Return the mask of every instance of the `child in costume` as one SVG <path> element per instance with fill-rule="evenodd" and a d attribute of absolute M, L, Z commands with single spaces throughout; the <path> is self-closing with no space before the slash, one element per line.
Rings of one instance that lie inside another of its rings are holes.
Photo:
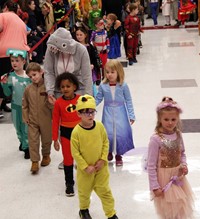
<path fill-rule="evenodd" d="M 114 200 L 109 184 L 109 174 L 107 158 L 109 144 L 108 139 L 105 128 L 102 123 L 94 120 L 96 109 L 95 99 L 89 95 L 84 95 L 79 97 L 76 106 L 77 113 L 81 120 L 79 124 L 75 126 L 71 136 L 71 148 L 72 154 L 76 162 L 77 166 L 77 180 L 79 197 L 79 201 L 80 209 L 79 214 L 81 219 L 92 219 L 89 213 L 90 197 L 93 190 L 94 190 L 101 200 L 105 214 L 108 219 L 118 219 L 116 212 L 114 208 Z"/>
<path fill-rule="evenodd" d="M 91 30 L 95 30 L 96 28 L 95 24 L 94 23 L 94 19 L 98 17 L 101 17 L 101 9 L 99 9 L 98 4 L 99 3 L 95 0 L 92 0 L 91 3 L 92 10 L 90 11 L 89 12 L 89 17 L 88 24 Z"/>
<path fill-rule="evenodd" d="M 110 48 L 108 54 L 108 58 L 110 59 L 114 59 L 120 57 L 121 57 L 121 48 L 120 50 L 121 44 L 120 45 L 121 39 L 121 22 L 118 20 L 116 15 L 112 13 L 111 13 L 106 16 L 106 29 L 108 33 L 108 37 L 110 42 Z"/>
<path fill-rule="evenodd" d="M 100 69 L 101 67 L 101 61 L 99 56 L 98 53 L 97 49 L 90 43 L 89 44 L 88 36 L 89 34 L 87 29 L 82 26 L 83 27 L 80 27 L 76 28 L 75 34 L 76 38 L 77 41 L 82 44 L 87 48 L 90 59 L 91 68 L 92 72 L 93 88 L 93 96 L 96 96 L 97 91 L 96 86 L 96 84 L 99 85 L 101 77 Z"/>
<path fill-rule="evenodd" d="M 95 18 L 94 21 L 95 27 L 96 25 L 96 30 L 94 31 L 92 31 L 90 40 L 97 49 L 99 56 L 102 62 L 102 67 L 104 70 L 104 67 L 107 61 L 108 55 L 108 54 L 110 47 L 109 39 L 107 34 L 107 30 L 106 32 L 105 27 L 103 19 L 99 18 Z"/>
<path fill-rule="evenodd" d="M 163 26 L 171 26 L 171 7 L 172 1 L 170 0 L 163 0 L 162 3 L 161 10 L 162 8 L 162 14 L 165 18 L 165 25 Z"/>
<path fill-rule="evenodd" d="M 179 116 L 182 111 L 180 107 L 172 98 L 168 97 L 164 97 L 161 103 L 159 103 L 156 110 L 157 112 L 157 122 L 155 132 L 150 139 L 148 151 L 147 167 L 149 178 L 149 183 L 151 192 L 155 205 L 158 215 L 163 219 L 180 219 L 185 219 L 192 218 L 193 210 L 193 194 L 190 186 L 186 178 L 188 171 L 186 160 L 185 148 L 182 136 L 180 129 L 180 118 Z"/>
<path fill-rule="evenodd" d="M 92 0 L 80 0 L 80 7 L 83 17 L 83 19 L 84 23 L 88 23 L 88 16 L 89 12 L 91 9 L 91 4 Z M 102 4 L 102 0 L 97 0 L 98 6 L 101 10 Z"/>
<path fill-rule="evenodd" d="M 126 3 L 123 10 L 122 11 L 122 24 L 123 38 L 123 44 L 125 52 L 126 58 L 127 59 L 128 59 L 127 52 L 127 45 L 126 34 L 124 24 L 124 22 L 127 16 L 129 15 L 130 11 L 129 7 L 131 3 L 129 2 L 127 3 Z"/>
<path fill-rule="evenodd" d="M 56 23 L 60 21 L 62 18 L 63 17 L 64 17 L 67 12 L 66 8 L 64 4 L 64 1 L 62 0 L 56 0 L 58 1 L 54 1 L 54 6 L 53 10 L 54 14 L 54 19 Z M 64 27 L 68 27 L 67 20 L 68 19 L 64 20 L 57 25 L 57 28 L 61 27 L 66 28 Z"/>
<path fill-rule="evenodd" d="M 53 133 L 52 138 L 54 142 L 54 146 L 55 150 L 59 151 L 61 142 L 63 158 L 64 169 L 66 189 L 65 193 L 67 197 L 74 196 L 74 192 L 73 163 L 73 159 L 71 153 L 70 145 L 70 141 L 71 133 L 76 124 L 80 123 L 80 118 L 79 118 L 75 109 L 76 102 L 80 95 L 74 93 L 79 89 L 79 84 L 78 80 L 76 76 L 70 73 L 64 73 L 57 76 L 55 85 L 57 89 L 61 91 L 62 96 L 57 99 L 54 106 L 53 115 L 53 122 L 52 127 Z M 60 129 L 60 144 L 59 142 L 59 128 Z"/>
<path fill-rule="evenodd" d="M 19 140 L 20 144 L 19 149 L 20 151 L 24 151 L 24 156 L 25 160 L 30 158 L 29 152 L 28 139 L 28 134 L 27 125 L 23 122 L 22 117 L 22 99 L 24 91 L 27 85 L 29 85 L 31 82 L 30 78 L 27 76 L 24 70 L 24 66 L 26 62 L 27 52 L 22 50 L 10 49 L 7 50 L 7 55 L 10 55 L 11 64 L 14 71 L 7 75 L 2 76 L 3 78 L 2 83 L 2 87 L 5 95 L 8 96 L 12 95 L 11 107 L 12 111 L 12 120 L 16 130 L 17 136 Z"/>
<path fill-rule="evenodd" d="M 130 13 L 126 18 L 124 22 L 124 26 L 126 33 L 127 45 L 127 54 L 129 61 L 129 65 L 132 65 L 137 62 L 136 55 L 138 45 L 139 37 L 138 37 L 141 31 L 142 32 L 144 31 L 141 29 L 140 20 L 137 16 L 138 11 L 138 7 L 137 4 L 133 3 L 129 5 Z"/>
<path fill-rule="evenodd" d="M 192 14 L 195 10 L 197 6 L 195 5 L 197 4 L 193 4 L 190 0 L 180 0 L 180 6 L 178 10 L 178 20 L 181 21 L 181 24 L 184 25 L 185 21 L 189 19 L 190 14 Z"/>
<path fill-rule="evenodd" d="M 114 151 L 116 161 L 116 165 L 119 166 L 123 165 L 122 155 L 128 151 L 134 148 L 132 133 L 131 125 L 135 122 L 135 116 L 133 107 L 132 100 L 128 85 L 124 81 L 124 72 L 122 64 L 117 60 L 114 59 L 107 62 L 105 66 L 105 73 L 103 82 L 100 84 L 96 98 L 96 104 L 99 105 L 104 98 L 104 103 L 102 121 L 106 129 L 108 135 L 110 147 L 109 150 L 108 159 L 110 162 L 113 158 L 113 153 Z"/>
<path fill-rule="evenodd" d="M 39 153 L 40 145 L 40 140 L 41 138 L 42 157 L 41 166 L 45 166 L 49 165 L 51 160 L 50 156 L 51 146 L 52 141 L 51 138 L 52 134 L 51 127 L 51 122 L 52 110 L 53 106 L 49 104 L 43 78 L 43 71 L 38 63 L 32 62 L 27 66 L 26 73 L 30 78 L 32 82 L 29 86 L 25 88 L 22 104 L 23 116 L 23 120 L 28 126 L 28 135 L 30 156 L 32 163 L 30 171 L 34 174 L 39 171 L 40 151 Z"/>

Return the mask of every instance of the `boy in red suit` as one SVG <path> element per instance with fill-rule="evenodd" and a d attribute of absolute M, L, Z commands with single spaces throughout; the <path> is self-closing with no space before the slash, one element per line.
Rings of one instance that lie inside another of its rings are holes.
<path fill-rule="evenodd" d="M 135 3 L 131 3 L 129 7 L 130 9 L 130 13 L 126 18 L 124 22 L 124 26 L 126 34 L 127 44 L 127 54 L 129 61 L 129 65 L 132 65 L 138 61 L 136 59 L 137 45 L 138 47 L 139 33 L 144 31 L 141 29 L 140 20 L 137 16 L 138 12 L 138 7 Z"/>

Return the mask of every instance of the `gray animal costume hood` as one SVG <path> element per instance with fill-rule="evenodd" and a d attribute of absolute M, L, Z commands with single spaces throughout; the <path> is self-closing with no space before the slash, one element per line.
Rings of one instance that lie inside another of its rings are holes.
<path fill-rule="evenodd" d="M 59 27 L 51 36 L 50 36 L 47 42 L 47 45 L 51 51 L 52 52 L 56 54 L 58 51 L 64 53 L 73 54 L 71 55 L 75 54 L 76 48 L 76 42 L 72 37 L 70 32 L 64 28 Z"/>

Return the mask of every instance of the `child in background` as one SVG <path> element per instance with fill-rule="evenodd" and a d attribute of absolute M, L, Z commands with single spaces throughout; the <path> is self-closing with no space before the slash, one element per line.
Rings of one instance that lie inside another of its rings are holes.
<path fill-rule="evenodd" d="M 128 59 L 127 50 L 127 43 L 126 34 L 124 26 L 124 22 L 127 16 L 128 16 L 130 12 L 129 5 L 130 7 L 130 2 L 128 2 L 127 4 L 126 2 L 124 9 L 122 11 L 122 24 L 123 38 L 123 44 L 125 52 L 126 58 L 127 59 Z"/>
<path fill-rule="evenodd" d="M 105 128 L 102 123 L 94 120 L 94 117 L 96 112 L 96 108 L 95 99 L 91 96 L 85 95 L 79 97 L 76 105 L 76 109 L 81 120 L 80 122 L 74 129 L 71 136 L 71 146 L 72 154 L 76 162 L 77 166 L 77 180 L 79 196 L 79 203 L 80 209 L 79 214 L 81 219 L 92 219 L 89 213 L 90 199 L 91 194 L 93 190 L 95 191 L 98 196 L 101 200 L 105 214 L 108 219 L 118 219 L 116 212 L 114 208 L 114 201 L 109 184 L 109 174 L 107 158 L 109 144 L 108 139 Z"/>
<path fill-rule="evenodd" d="M 86 46 L 90 59 L 92 73 L 93 87 L 93 96 L 96 96 L 97 91 L 96 84 L 99 85 L 101 79 L 101 75 L 100 71 L 101 63 L 100 57 L 99 57 L 97 49 L 90 43 L 89 44 L 88 35 L 89 34 L 87 29 L 83 27 L 77 27 L 75 33 L 76 39 L 77 41 L 85 46 Z"/>
<path fill-rule="evenodd" d="M 25 160 L 30 158 L 29 152 L 28 139 L 28 134 L 27 125 L 23 122 L 22 117 L 22 99 L 24 91 L 27 85 L 29 85 L 31 82 L 30 78 L 27 76 L 24 70 L 24 66 L 26 62 L 27 52 L 22 50 L 8 49 L 7 54 L 8 55 L 10 55 L 11 64 L 14 71 L 7 75 L 2 76 L 3 80 L 2 81 L 2 87 L 5 95 L 8 96 L 12 95 L 11 107 L 12 111 L 12 119 L 20 144 L 19 149 L 20 151 L 24 151 L 24 156 Z"/>
<path fill-rule="evenodd" d="M 62 18 L 63 17 L 64 17 L 67 12 L 66 7 L 65 9 L 64 1 L 62 0 L 56 0 L 58 1 L 53 1 L 54 5 L 53 12 L 54 10 L 54 19 L 56 23 L 60 21 Z M 57 25 L 57 28 L 62 27 L 68 27 L 68 21 L 66 17 L 66 20 L 64 20 Z"/>
<path fill-rule="evenodd" d="M 30 156 L 32 164 L 30 171 L 34 174 L 39 171 L 40 151 L 39 153 L 40 145 L 40 138 L 42 144 L 41 149 L 42 147 L 42 155 L 43 157 L 41 162 L 41 166 L 46 166 L 50 164 L 51 158 L 50 160 L 51 142 L 52 144 L 51 135 L 52 137 L 51 124 L 52 110 L 53 106 L 49 104 L 43 78 L 43 71 L 38 63 L 32 62 L 27 66 L 26 73 L 28 75 L 32 82 L 29 86 L 25 88 L 22 104 L 23 120 L 28 126 L 28 132 L 29 148 Z"/>
<path fill-rule="evenodd" d="M 197 6 L 190 0 L 180 0 L 180 6 L 178 10 L 178 21 L 180 21 L 182 25 L 184 25 L 186 20 L 188 20 L 190 15 L 190 14 L 194 13 Z"/>
<path fill-rule="evenodd" d="M 165 18 L 165 25 L 163 26 L 171 26 L 171 16 L 170 18 L 171 12 L 171 5 L 172 1 L 170 0 L 163 0 L 162 2 L 162 6 L 160 7 L 162 10 L 162 14 Z"/>
<path fill-rule="evenodd" d="M 106 16 L 106 29 L 108 33 L 108 37 L 110 42 L 110 48 L 108 54 L 108 58 L 110 59 L 114 59 L 120 57 L 121 57 L 121 47 L 120 49 L 121 43 L 121 22 L 118 20 L 116 15 L 112 13 L 111 13 Z"/>
<path fill-rule="evenodd" d="M 138 12 L 137 16 L 138 16 L 141 22 L 142 26 L 144 26 L 144 8 L 141 4 L 141 0 L 135 0 L 135 3 L 138 7 Z"/>
<path fill-rule="evenodd" d="M 180 128 L 180 118 L 179 116 L 182 111 L 180 107 L 172 98 L 168 97 L 164 97 L 161 103 L 159 103 L 156 110 L 157 112 L 157 122 L 155 130 L 155 133 L 151 136 L 149 144 L 148 155 L 147 168 L 149 176 L 149 182 L 150 188 L 157 212 L 160 218 L 181 219 L 194 218 L 192 217 L 193 211 L 193 194 L 190 186 L 186 178 L 188 171 L 186 160 L 185 149 L 183 140 Z"/>
<path fill-rule="evenodd" d="M 128 151 L 134 148 L 132 133 L 131 125 L 134 123 L 135 119 L 134 111 L 133 107 L 132 100 L 128 85 L 124 81 L 124 72 L 122 64 L 116 60 L 109 60 L 105 66 L 105 73 L 103 82 L 100 84 L 96 98 L 96 104 L 99 105 L 104 98 L 104 103 L 102 121 L 106 129 L 108 135 L 110 147 L 109 150 L 108 159 L 110 162 L 113 158 L 113 153 L 114 151 L 116 161 L 116 165 L 119 166 L 123 165 L 122 155 Z"/>
<path fill-rule="evenodd" d="M 53 134 L 52 138 L 54 142 L 54 146 L 55 150 L 59 151 L 60 147 L 59 138 L 59 128 L 60 130 L 60 140 L 62 149 L 64 169 L 65 179 L 66 190 L 65 192 L 67 197 L 74 196 L 74 192 L 73 163 L 73 159 L 71 153 L 70 145 L 70 141 L 71 133 L 75 125 L 79 123 L 80 119 L 77 114 L 75 110 L 75 105 L 77 100 L 80 95 L 74 93 L 79 89 L 79 84 L 78 80 L 74 74 L 68 73 L 64 73 L 57 76 L 55 84 L 56 89 L 61 90 L 62 96 L 57 99 L 54 106 L 53 115 L 53 122 L 52 126 Z"/>
<path fill-rule="evenodd" d="M 110 45 L 108 37 L 107 32 L 105 29 L 105 27 L 103 19 L 99 18 L 95 18 L 94 21 L 94 23 L 96 27 L 96 31 L 92 31 L 90 41 L 96 47 L 100 58 L 102 62 L 102 67 L 104 70 L 104 67 L 107 61 L 109 49 L 110 49 Z"/>
<path fill-rule="evenodd" d="M 140 25 L 140 20 L 137 16 L 138 12 L 138 8 L 137 4 L 133 3 L 131 3 L 129 7 L 130 11 L 130 13 L 126 18 L 124 22 L 124 27 L 126 32 L 127 44 L 128 45 L 127 49 L 127 53 L 129 61 L 129 65 L 132 65 L 137 62 L 136 55 L 138 44 L 139 39 L 138 37 L 140 32 L 143 32 Z"/>
<path fill-rule="evenodd" d="M 90 4 L 91 4 L 92 9 L 93 10 L 89 11 L 89 18 L 88 23 L 91 30 L 95 30 L 96 28 L 95 24 L 94 23 L 94 19 L 98 17 L 101 17 L 101 9 L 99 9 L 97 0 L 92 0 Z"/>
<path fill-rule="evenodd" d="M 135 0 L 135 3 L 138 7 L 138 13 L 137 15 L 140 20 L 142 26 L 144 26 L 144 8 L 141 4 L 141 0 Z M 139 33 L 138 38 L 137 55 L 138 54 L 139 56 L 140 52 L 140 48 L 142 48 L 142 46 L 141 33 Z"/>

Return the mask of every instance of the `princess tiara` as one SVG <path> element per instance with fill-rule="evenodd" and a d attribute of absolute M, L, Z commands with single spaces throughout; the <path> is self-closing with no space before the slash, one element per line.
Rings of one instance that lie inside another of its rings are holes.
<path fill-rule="evenodd" d="M 177 103 L 178 102 L 176 102 L 170 97 L 164 97 L 162 100 L 162 102 L 158 104 L 157 108 L 156 109 L 157 112 L 160 111 L 160 110 L 168 107 L 175 108 L 177 109 L 179 113 L 182 113 L 182 109 L 181 108 Z"/>

